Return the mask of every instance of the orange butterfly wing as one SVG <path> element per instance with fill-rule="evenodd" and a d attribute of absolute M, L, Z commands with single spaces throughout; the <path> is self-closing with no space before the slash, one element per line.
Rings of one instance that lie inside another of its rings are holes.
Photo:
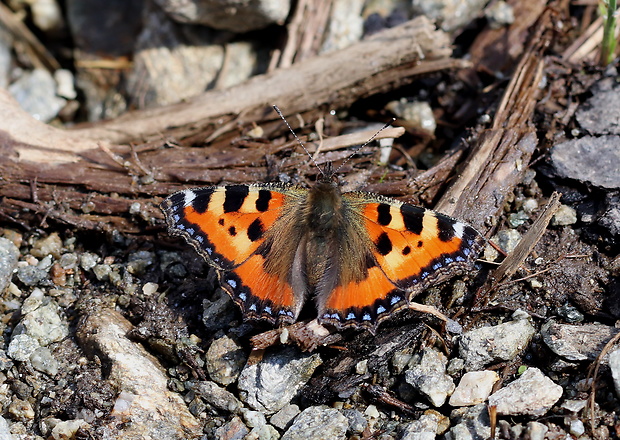
<path fill-rule="evenodd" d="M 264 319 L 273 323 L 295 321 L 300 306 L 287 279 L 265 271 L 263 250 L 270 230 L 281 215 L 290 195 L 285 194 L 287 186 L 273 185 L 236 185 L 190 189 L 178 192 L 170 196 L 161 204 L 171 233 L 184 237 L 208 263 L 215 267 L 222 287 L 241 308 L 245 318 Z"/>
<path fill-rule="evenodd" d="M 342 194 L 350 210 L 350 221 L 358 225 L 353 231 L 364 231 L 372 254 L 372 261 L 366 262 L 367 272 L 365 279 L 356 282 L 342 283 L 319 300 L 319 320 L 339 327 L 363 326 L 373 330 L 377 324 L 399 309 L 406 307 L 411 299 L 433 284 L 443 281 L 472 267 L 484 243 L 483 237 L 472 227 L 439 213 L 368 193 L 355 192 Z M 350 258 L 363 258 L 355 255 Z"/>

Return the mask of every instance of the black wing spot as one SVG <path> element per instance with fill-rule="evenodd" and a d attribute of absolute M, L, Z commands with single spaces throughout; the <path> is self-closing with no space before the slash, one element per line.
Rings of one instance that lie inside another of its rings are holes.
<path fill-rule="evenodd" d="M 454 225 L 457 221 L 448 217 L 437 218 L 438 222 L 437 221 L 438 232 L 438 236 L 441 241 L 446 242 L 450 241 L 455 235 Z"/>
<path fill-rule="evenodd" d="M 423 241 L 421 240 L 420 239 L 417 243 L 417 247 L 419 248 L 423 247 Z"/>
<path fill-rule="evenodd" d="M 228 228 L 229 235 L 234 236 L 238 235 L 237 234 L 237 232 L 235 226 L 232 226 Z"/>
<path fill-rule="evenodd" d="M 377 208 L 378 218 L 377 220 L 380 225 L 385 226 L 389 225 L 390 224 L 392 220 L 392 216 L 390 210 L 390 205 L 384 203 L 380 203 Z"/>
<path fill-rule="evenodd" d="M 383 232 L 378 238 L 376 244 L 377 249 L 380 254 L 384 256 L 388 254 L 392 251 L 392 243 L 390 239 L 387 234 L 388 233 Z"/>
<path fill-rule="evenodd" d="M 235 185 L 226 187 L 225 192 L 225 198 L 223 206 L 224 213 L 232 212 L 238 212 L 245 200 L 249 192 L 249 187 L 246 185 Z"/>
<path fill-rule="evenodd" d="M 403 217 L 404 224 L 407 230 L 415 234 L 420 235 L 423 229 L 423 220 L 425 213 L 425 209 L 406 204 L 403 204 L 400 209 L 401 213 Z"/>
<path fill-rule="evenodd" d="M 264 212 L 268 210 L 269 206 L 269 201 L 271 200 L 272 196 L 271 191 L 267 190 L 259 190 L 259 195 L 256 201 L 256 209 L 261 212 Z"/>
<path fill-rule="evenodd" d="M 191 204 L 192 207 L 196 212 L 201 214 L 207 211 L 209 203 L 211 198 L 212 190 L 206 191 L 194 191 L 194 198 Z"/>
<path fill-rule="evenodd" d="M 402 255 L 408 255 L 411 251 L 411 250 L 410 246 L 406 246 L 402 251 Z"/>
<path fill-rule="evenodd" d="M 224 226 L 225 222 L 223 218 L 221 218 L 218 220 L 218 224 L 221 226 Z"/>
<path fill-rule="evenodd" d="M 248 228 L 247 234 L 249 239 L 253 242 L 259 240 L 263 235 L 264 230 L 263 225 L 260 219 L 257 218 L 252 222 Z"/>

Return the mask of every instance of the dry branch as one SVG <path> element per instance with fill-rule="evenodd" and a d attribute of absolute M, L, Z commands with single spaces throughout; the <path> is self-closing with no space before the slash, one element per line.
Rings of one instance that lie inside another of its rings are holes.
<path fill-rule="evenodd" d="M 531 37 L 532 43 L 523 56 L 513 75 L 497 111 L 491 128 L 483 133 L 472 150 L 458 176 L 436 206 L 437 211 L 462 217 L 481 230 L 487 232 L 494 227 L 508 196 L 521 180 L 537 144 L 537 137 L 531 119 L 536 104 L 544 66 L 543 55 L 550 38 L 547 30 L 551 29 L 549 13 L 544 13 Z"/>

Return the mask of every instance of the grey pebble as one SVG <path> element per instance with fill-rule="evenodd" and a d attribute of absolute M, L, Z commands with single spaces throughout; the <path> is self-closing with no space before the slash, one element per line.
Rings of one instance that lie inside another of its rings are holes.
<path fill-rule="evenodd" d="M 617 396 L 620 396 L 620 349 L 617 349 L 609 354 L 609 366 L 611 370 L 615 390 Z"/>
<path fill-rule="evenodd" d="M 62 250 L 62 241 L 58 233 L 54 232 L 44 237 L 37 239 L 34 243 L 31 250 L 32 255 L 38 258 L 44 258 L 51 254 L 55 258 L 60 258 Z"/>
<path fill-rule="evenodd" d="M 205 357 L 205 362 L 207 370 L 211 379 L 220 384 L 226 386 L 236 381 L 247 360 L 247 355 L 241 346 L 233 339 L 228 336 L 224 336 L 213 341 L 208 350 Z"/>
<path fill-rule="evenodd" d="M 419 419 L 405 425 L 402 429 L 400 435 L 399 440 L 435 440 L 439 424 L 439 415 L 432 413 L 426 413 L 421 415 Z"/>
<path fill-rule="evenodd" d="M 281 437 L 282 440 L 332 440 L 345 439 L 348 426 L 347 418 L 335 409 L 324 406 L 314 406 L 306 409 L 298 415 L 289 429 Z"/>
<path fill-rule="evenodd" d="M 18 267 L 17 272 L 17 277 L 20 282 L 27 286 L 34 286 L 40 284 L 44 280 L 48 279 L 48 272 L 36 266 L 32 266 L 27 266 Z"/>
<path fill-rule="evenodd" d="M 285 406 L 276 413 L 270 418 L 270 423 L 274 426 L 278 428 L 283 430 L 291 424 L 293 420 L 300 412 L 299 406 L 294 404 L 290 404 Z"/>
<path fill-rule="evenodd" d="M 508 361 L 514 358 L 517 354 L 528 346 L 535 332 L 533 325 L 529 321 L 529 316 L 524 312 L 517 311 L 512 315 L 515 320 L 494 326 L 478 328 L 465 333 L 461 337 L 459 341 L 459 354 L 465 361 L 465 370 L 470 371 L 480 370 L 489 363 L 501 361 Z"/>
<path fill-rule="evenodd" d="M 17 266 L 19 255 L 19 250 L 14 243 L 4 237 L 0 237 L 0 294 L 3 293 L 10 283 L 14 272 Z"/>
<path fill-rule="evenodd" d="M 80 255 L 79 259 L 79 263 L 82 268 L 86 271 L 88 271 L 94 268 L 99 260 L 100 259 L 98 255 L 90 252 L 85 252 Z"/>
<path fill-rule="evenodd" d="M 450 417 L 454 424 L 445 435 L 445 440 L 459 440 L 486 439 L 490 438 L 491 430 L 490 421 L 486 404 L 479 404 L 474 406 L 461 408 L 453 410 Z"/>
<path fill-rule="evenodd" d="M 166 13 L 179 22 L 206 25 L 216 29 L 225 30 L 240 33 L 261 29 L 273 24 L 282 24 L 288 15 L 290 8 L 290 0 L 264 0 L 250 1 L 228 0 L 155 0 Z"/>
<path fill-rule="evenodd" d="M 411 360 L 416 363 L 405 373 L 405 380 L 419 392 L 428 398 L 431 404 L 437 407 L 442 406 L 445 402 L 448 396 L 451 395 L 455 388 L 454 380 L 446 373 L 447 357 L 441 353 L 432 348 L 428 347 L 423 350 L 422 354 L 417 356 L 417 360 Z"/>
<path fill-rule="evenodd" d="M 620 134 L 620 87 L 610 87 L 610 83 L 603 80 L 598 85 L 598 90 L 594 91 L 593 95 L 580 106 L 575 115 L 578 122 L 582 128 L 593 134 L 611 134 L 616 135 Z"/>
<path fill-rule="evenodd" d="M 518 379 L 491 395 L 488 400 L 489 405 L 495 405 L 498 415 L 524 415 L 539 416 L 543 415 L 561 398 L 563 391 L 562 387 L 554 383 L 550 378 L 546 376 L 537 368 L 532 368 L 527 369 Z"/>
<path fill-rule="evenodd" d="M 424 0 L 413 0 L 412 4 L 415 14 L 424 15 L 434 21 L 437 21 L 441 29 L 447 32 L 451 32 L 473 20 L 477 16 L 482 14 L 483 9 L 487 2 L 482 0 L 446 0 L 437 2 Z"/>
<path fill-rule="evenodd" d="M 241 417 L 235 416 L 230 421 L 218 428 L 215 432 L 215 438 L 219 440 L 243 440 L 248 435 L 250 431 L 240 418 Z"/>
<path fill-rule="evenodd" d="M 29 113 L 36 119 L 43 122 L 47 122 L 54 118 L 66 103 L 65 99 L 61 98 L 56 95 L 56 84 L 52 75 L 46 69 L 37 68 L 30 72 L 23 73 L 18 79 L 9 86 L 9 92 L 18 102 L 23 109 Z"/>
<path fill-rule="evenodd" d="M 575 224 L 577 221 L 577 213 L 575 209 L 566 205 L 561 205 L 553 216 L 550 223 L 554 226 L 566 226 Z"/>
<path fill-rule="evenodd" d="M 194 391 L 208 403 L 219 409 L 233 413 L 238 413 L 243 405 L 232 393 L 210 381 L 202 381 L 194 383 L 193 387 Z"/>
<path fill-rule="evenodd" d="M 0 416 L 0 440 L 16 440 L 16 438 L 11 432 L 9 425 L 7 421 L 4 417 Z"/>
<path fill-rule="evenodd" d="M 369 423 L 361 412 L 355 409 L 346 409 L 342 410 L 342 414 L 346 417 L 348 421 L 349 431 L 354 434 L 361 434 L 365 430 Z"/>
<path fill-rule="evenodd" d="M 33 367 L 37 370 L 46 374 L 53 377 L 58 373 L 58 361 L 54 357 L 50 349 L 46 347 L 38 347 L 30 356 L 30 362 Z"/>
<path fill-rule="evenodd" d="M 290 347 L 269 351 L 261 361 L 255 364 L 246 366 L 239 376 L 238 385 L 241 399 L 254 409 L 269 414 L 275 413 L 286 405 L 310 379 L 314 371 L 322 362 L 318 354 L 300 353 L 297 349 Z"/>
<path fill-rule="evenodd" d="M 541 334 L 544 342 L 554 353 L 570 361 L 579 361 L 594 360 L 598 355 L 608 341 L 617 334 L 620 330 L 614 327 L 601 324 L 592 324 L 576 325 L 556 323 L 552 319 L 544 324 L 541 329 Z"/>
<path fill-rule="evenodd" d="M 40 347 L 40 345 L 37 340 L 26 334 L 17 334 L 12 337 L 7 350 L 7 355 L 14 360 L 19 361 L 24 361 L 29 360 L 30 356 Z"/>
<path fill-rule="evenodd" d="M 557 173 L 561 177 L 575 180 L 595 186 L 610 189 L 620 189 L 620 138 L 616 135 L 606 135 L 598 137 L 586 136 L 578 139 L 574 139 L 555 145 L 551 150 L 551 163 Z"/>
<path fill-rule="evenodd" d="M 29 312 L 22 317 L 20 324 L 24 326 L 26 334 L 37 340 L 41 346 L 46 346 L 54 342 L 58 342 L 68 336 L 69 332 L 67 321 L 62 319 L 59 313 L 59 307 L 54 301 L 49 300 L 39 307 Z"/>

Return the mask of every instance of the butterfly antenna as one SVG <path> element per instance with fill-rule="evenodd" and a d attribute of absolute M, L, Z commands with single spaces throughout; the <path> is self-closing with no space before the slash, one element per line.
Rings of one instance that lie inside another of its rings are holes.
<path fill-rule="evenodd" d="M 313 163 L 317 168 L 322 175 L 326 175 L 325 174 L 314 158 L 310 153 L 302 142 L 293 130 L 288 122 L 280 110 L 276 105 L 271 105 L 277 113 L 284 122 L 299 144 L 308 155 Z"/>
<path fill-rule="evenodd" d="M 392 118 L 392 120 L 379 129 L 370 139 L 363 144 L 354 149 L 350 155 L 343 161 L 333 173 L 335 174 L 354 156 L 361 150 L 374 140 L 379 134 L 382 131 L 389 127 L 397 118 Z"/>

